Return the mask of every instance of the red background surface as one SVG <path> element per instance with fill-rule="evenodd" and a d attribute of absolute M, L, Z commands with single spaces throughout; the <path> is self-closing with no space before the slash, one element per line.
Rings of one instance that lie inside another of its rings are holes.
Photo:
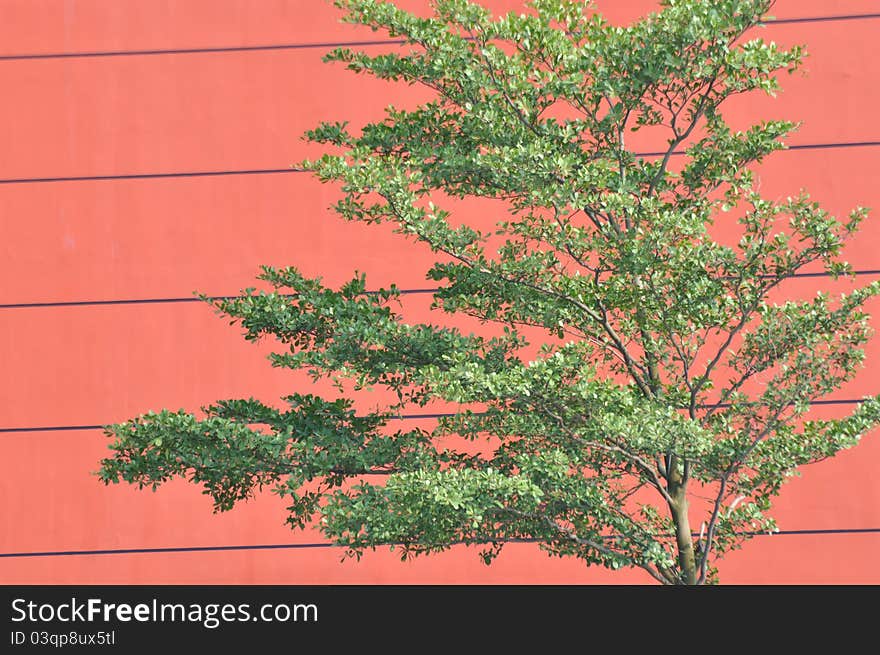
<path fill-rule="evenodd" d="M 335 191 L 300 173 L 242 173 L 287 167 L 310 153 L 298 136 L 321 119 L 362 121 L 377 117 L 386 104 L 405 105 L 424 97 L 420 92 L 365 79 L 319 61 L 331 43 L 382 39 L 382 35 L 338 23 L 339 13 L 322 0 L 1 0 L 0 7 L 0 147 L 0 275 L 4 281 L 0 305 L 189 298 L 194 290 L 221 296 L 250 285 L 260 264 L 294 265 L 335 285 L 361 269 L 372 286 L 395 282 L 402 288 L 424 288 L 429 253 L 381 228 L 345 224 L 327 210 Z M 152 494 L 124 486 L 103 487 L 92 474 L 107 445 L 100 429 L 9 431 L 13 428 L 95 426 L 163 407 L 194 409 L 217 399 L 253 395 L 270 400 L 306 386 L 301 377 L 270 369 L 260 346 L 252 346 L 201 302 L 153 302 L 127 304 L 0 307 L 0 499 L 0 583 L 558 583 L 647 582 L 638 572 L 613 573 L 547 557 L 532 545 L 513 545 L 489 568 L 465 547 L 407 564 L 385 550 L 342 563 L 340 549 L 326 547 L 214 550 L 205 548 L 321 543 L 321 535 L 288 531 L 279 499 L 267 495 L 223 515 L 211 515 L 209 500 L 186 483 L 173 483 Z M 776 116 L 805 121 L 791 143 L 812 147 L 777 154 L 761 168 L 762 190 L 773 198 L 807 187 L 826 209 L 840 214 L 859 204 L 880 208 L 876 111 L 880 101 L 879 18 L 803 21 L 768 26 L 761 34 L 784 45 L 805 42 L 810 53 L 805 74 L 787 78 L 778 99 L 739 99 L 729 113 L 733 122 Z M 833 531 L 758 537 L 720 563 L 722 581 L 729 583 L 880 583 L 880 534 L 857 531 L 880 527 L 880 441 L 876 434 L 836 459 L 809 467 L 780 496 L 775 511 L 782 531 Z M 774 14 L 782 20 L 880 13 L 880 0 L 780 0 Z M 880 219 L 876 213 L 847 252 L 856 269 L 880 270 Z M 868 348 L 868 367 L 835 398 L 851 399 L 879 392 L 880 337 Z M 649 0 L 603 0 L 597 4 L 613 21 L 627 21 L 654 7 Z M 71 54 L 264 46 L 310 45 L 284 49 L 62 57 Z M 415 321 L 427 311 L 427 296 L 407 296 L 405 309 Z M 199 549 L 190 552 L 75 554 L 83 550 Z M 237 174 L 124 179 L 117 176 L 212 172 Z M 811 294 L 824 279 L 793 283 L 791 295 Z M 520 0 L 483 0 L 495 10 L 520 9 Z M 837 416 L 853 409 L 846 405 L 821 408 L 822 416 Z M 401 5 L 423 11 L 425 0 L 408 0 Z"/>

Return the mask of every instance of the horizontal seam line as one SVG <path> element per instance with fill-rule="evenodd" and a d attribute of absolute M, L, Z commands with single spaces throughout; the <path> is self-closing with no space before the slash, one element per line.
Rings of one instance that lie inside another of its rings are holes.
<path fill-rule="evenodd" d="M 345 47 L 364 47 L 388 45 L 401 45 L 406 43 L 406 39 L 375 39 L 373 40 L 255 45 L 247 46 L 211 46 L 195 48 L 181 48 L 103 51 L 90 51 L 63 53 L 25 53 L 0 55 L 0 61 L 20 61 L 80 58 L 102 58 L 107 57 L 206 54 L 267 51 L 298 50 Z M 761 22 L 760 25 L 767 26 L 803 23 L 813 23 L 866 20 L 879 18 L 879 13 L 867 13 L 865 14 L 853 14 L 775 19 Z"/>
<path fill-rule="evenodd" d="M 776 24 L 787 24 L 840 21 L 849 20 L 858 20 L 875 19 L 880 18 L 880 13 L 867 13 L 865 14 L 848 14 L 827 16 L 805 17 L 800 17 L 776 19 L 765 21 L 761 24 L 768 26 Z"/>
<path fill-rule="evenodd" d="M 198 302 L 205 302 L 199 297 L 173 297 L 171 298 L 119 299 L 84 301 L 55 301 L 0 304 L 0 309 L 14 309 L 56 307 L 81 306 L 125 305 L 140 304 L 179 303 Z M 397 292 L 402 295 L 434 293 L 439 289 L 435 288 L 427 288 L 425 289 L 398 289 Z M 242 299 L 248 297 L 243 295 L 210 296 L 208 300 L 229 300 Z M 371 295 L 376 295 L 378 291 L 367 291 Z M 292 297 L 292 294 L 279 294 L 284 297 Z M 880 275 L 880 269 L 875 273 Z"/>
<path fill-rule="evenodd" d="M 225 46 L 190 48 L 101 51 L 62 53 L 43 53 L 0 55 L 0 61 L 9 61 L 84 58 L 95 58 L 129 56 L 142 56 L 225 53 L 267 51 L 302 50 L 325 48 L 352 47 L 363 47 L 389 45 L 403 45 L 407 41 L 403 39 L 373 40 L 338 42 L 323 42 L 255 45 L 249 46 Z"/>
<path fill-rule="evenodd" d="M 260 175 L 310 172 L 304 168 L 292 167 L 288 168 L 250 169 L 207 171 L 165 172 L 155 173 L 113 174 L 102 175 L 14 178 L 0 179 L 0 184 L 25 184 L 71 182 L 179 178 L 228 176 L 241 175 Z M 777 152 L 864 147 L 875 147 L 880 146 L 880 141 L 858 141 L 856 142 L 841 142 L 792 145 L 786 146 Z M 649 157 L 666 155 L 665 151 L 633 153 L 638 157 Z M 679 156 L 686 154 L 684 150 L 673 151 L 672 155 Z"/>
<path fill-rule="evenodd" d="M 348 546 L 327 542 L 317 543 L 236 545 L 222 546 L 169 547 L 52 551 L 0 553 L 0 558 L 105 555 L 130 554 L 153 554 L 195 552 L 300 549 L 325 548 L 344 548 Z M 771 537 L 778 536 L 836 535 L 845 534 L 865 534 L 880 533 L 880 528 L 843 528 L 839 529 L 806 529 L 782 530 L 770 533 L 754 531 L 738 533 L 742 535 Z M 513 539 L 503 541 L 503 543 L 537 543 L 541 541 L 537 539 Z M 379 547 L 403 544 L 380 544 Z"/>
<path fill-rule="evenodd" d="M 82 431 L 103 429 L 107 425 L 112 425 L 112 423 L 93 425 L 75 425 L 53 426 L 0 428 L 0 433 L 50 432 L 55 431 Z M 388 420 L 415 420 L 445 418 L 459 415 L 459 413 L 427 413 L 423 414 L 408 414 L 393 416 Z M 828 399 L 810 401 L 807 405 L 814 406 L 850 405 L 863 403 L 865 399 Z M 730 407 L 730 403 L 719 404 L 720 408 Z"/>
<path fill-rule="evenodd" d="M 201 177 L 207 177 L 241 175 L 259 175 L 307 172 L 305 168 L 292 168 L 252 169 L 228 170 L 220 171 L 199 171 L 152 173 L 118 174 L 83 176 L 72 176 L 0 179 L 0 184 L 52 183 L 57 182 L 102 181 L 146 179 Z"/>
<path fill-rule="evenodd" d="M 109 306 L 126 305 L 176 303 L 204 302 L 201 298 L 177 297 L 167 298 L 119 299 L 76 301 L 44 301 L 0 304 L 0 309 L 19 309 L 94 306 Z M 831 273 L 824 271 L 820 272 L 813 272 L 795 273 L 787 279 L 796 279 L 834 277 Z M 435 293 L 439 291 L 439 288 L 416 288 L 412 289 L 397 289 L 401 295 L 411 295 Z M 854 270 L 849 274 L 859 276 L 880 275 L 880 269 Z M 242 299 L 248 297 L 243 295 L 226 295 L 224 296 L 211 296 L 209 300 L 229 300 Z M 370 294 L 376 294 L 376 291 L 371 291 Z M 281 294 L 286 297 L 291 294 Z"/>

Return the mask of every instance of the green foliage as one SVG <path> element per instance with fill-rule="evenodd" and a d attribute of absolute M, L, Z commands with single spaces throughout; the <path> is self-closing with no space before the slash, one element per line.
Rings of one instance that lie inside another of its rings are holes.
<path fill-rule="evenodd" d="M 279 346 L 271 364 L 335 381 L 341 398 L 292 395 L 283 411 L 252 399 L 220 402 L 198 417 L 184 412 L 149 414 L 107 429 L 114 453 L 102 462 L 101 478 L 153 487 L 177 475 L 201 484 L 222 511 L 267 485 L 291 500 L 288 520 L 295 528 L 315 523 L 353 555 L 383 545 L 400 548 L 403 557 L 442 550 L 456 543 L 482 544 L 487 563 L 511 540 L 534 540 L 550 553 L 612 568 L 641 567 L 661 583 L 710 582 L 714 560 L 757 532 L 774 529 L 769 502 L 797 468 L 851 447 L 880 421 L 879 399 L 867 398 L 850 418 L 828 421 L 803 420 L 811 401 L 838 388 L 859 370 L 870 331 L 863 305 L 880 291 L 878 282 L 835 298 L 823 293 L 808 301 L 770 301 L 782 283 L 807 267 L 838 277 L 851 272 L 839 254 L 866 214 L 861 207 L 841 221 L 822 210 L 805 194 L 777 201 L 761 196 L 750 166 L 781 148 L 794 123 L 773 120 L 736 132 L 726 123 L 721 104 L 735 94 L 776 91 L 780 72 L 796 70 L 804 53 L 750 37 L 770 8 L 771 0 L 666 0 L 663 9 L 626 28 L 613 27 L 578 2 L 535 0 L 527 13 L 497 17 L 467 0 L 435 0 L 433 17 L 420 18 L 377 0 L 336 0 L 349 21 L 404 39 L 406 46 L 390 54 L 371 55 L 342 48 L 325 57 L 358 73 L 430 88 L 434 98 L 410 110 L 389 107 L 383 120 L 354 129 L 346 123 L 324 122 L 306 135 L 327 147 L 327 155 L 305 164 L 322 181 L 340 185 L 344 193 L 335 210 L 346 220 L 391 223 L 403 235 L 430 248 L 438 257 L 426 276 L 438 284 L 434 307 L 496 326 L 492 339 L 437 325 L 407 323 L 396 309 L 401 299 L 397 288 L 369 292 L 362 274 L 336 291 L 291 269 L 262 271 L 271 292 L 248 289 L 243 297 L 208 302 L 244 328 L 247 340 L 271 337 Z M 444 198 L 493 198 L 501 212 L 494 233 L 452 223 Z M 390 426 L 401 411 L 432 405 L 457 408 L 433 430 L 394 431 Z M 638 155 L 626 142 L 635 131 L 663 145 L 656 156 Z M 349 395 L 376 388 L 380 409 L 356 413 Z M 715 220 L 741 237 L 733 245 L 715 239 Z M 700 530 L 692 530 L 688 517 L 700 516 Z"/>

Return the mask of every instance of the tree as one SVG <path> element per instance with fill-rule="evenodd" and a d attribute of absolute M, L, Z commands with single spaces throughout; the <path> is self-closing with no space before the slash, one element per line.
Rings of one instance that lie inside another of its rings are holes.
<path fill-rule="evenodd" d="M 861 207 L 840 221 L 803 195 L 778 201 L 762 197 L 750 166 L 779 149 L 796 124 L 771 120 L 735 132 L 719 109 L 736 94 L 776 91 L 780 72 L 796 70 L 804 53 L 747 37 L 772 7 L 772 0 L 665 0 L 662 10 L 626 28 L 615 28 L 574 1 L 532 0 L 528 14 L 497 17 L 467 0 L 434 0 L 431 18 L 420 18 L 378 0 L 336 0 L 348 20 L 405 41 L 400 51 L 372 56 L 340 47 L 325 57 L 358 73 L 428 87 L 434 97 L 411 111 L 389 107 L 384 119 L 356 130 L 343 123 L 323 123 L 306 135 L 328 153 L 304 164 L 323 182 L 341 183 L 343 198 L 334 208 L 345 220 L 393 224 L 398 232 L 436 252 L 434 308 L 495 327 L 484 334 L 403 319 L 397 287 L 370 291 L 362 274 L 335 291 L 291 268 L 262 270 L 271 291 L 246 290 L 241 298 L 204 299 L 244 328 L 247 340 L 271 336 L 281 345 L 271 364 L 336 381 L 337 398 L 296 392 L 282 409 L 251 399 L 221 401 L 203 409 L 204 416 L 162 410 L 107 428 L 113 455 L 102 461 L 101 479 L 154 487 L 177 475 L 202 485 L 218 510 L 227 510 L 265 486 L 290 499 L 288 522 L 293 528 L 316 524 L 351 555 L 389 544 L 407 557 L 444 550 L 455 544 L 480 544 L 487 564 L 511 541 L 530 539 L 550 553 L 612 568 L 639 567 L 663 584 L 700 584 L 714 579 L 713 561 L 757 533 L 775 530 L 770 501 L 798 468 L 852 446 L 880 420 L 880 399 L 867 397 L 848 418 L 807 421 L 810 403 L 854 377 L 871 333 L 863 304 L 880 291 L 878 282 L 836 296 L 823 292 L 808 300 L 781 300 L 785 281 L 805 269 L 825 271 L 831 279 L 852 273 L 840 250 L 867 214 Z M 494 199 L 501 219 L 493 232 L 455 223 L 440 205 L 471 197 Z M 395 429 L 395 417 L 409 408 L 441 403 L 455 407 L 434 429 Z M 638 155 L 625 140 L 632 134 L 664 144 L 655 155 Z M 352 399 L 374 387 L 389 401 L 367 412 Z M 734 244 L 717 237 L 715 223 L 739 234 Z"/>

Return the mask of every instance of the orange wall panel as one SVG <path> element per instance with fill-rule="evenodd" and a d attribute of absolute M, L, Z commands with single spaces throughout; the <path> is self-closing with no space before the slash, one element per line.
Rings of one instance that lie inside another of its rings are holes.
<path fill-rule="evenodd" d="M 4 143 L 4 157 L 0 164 L 0 179 L 285 168 L 320 151 L 299 140 L 302 133 L 322 120 L 376 120 L 389 103 L 404 108 L 430 96 L 420 89 L 378 81 L 320 61 L 320 51 L 298 51 L 192 54 L 163 57 L 127 57 L 0 61 L 0 88 L 15 89 L 16 102 L 0 104 L 0 142 Z M 870 108 L 880 103 L 880 71 L 862 65 L 873 58 L 877 21 L 840 22 L 832 23 L 787 24 L 766 28 L 767 36 L 786 46 L 807 41 L 812 53 L 807 63 L 808 76 L 797 74 L 784 78 L 784 90 L 776 99 L 753 94 L 732 99 L 725 110 L 735 125 L 745 127 L 758 119 L 780 118 L 804 121 L 791 143 L 804 144 L 879 140 Z M 817 102 L 819 95 L 830 101 Z"/>
<path fill-rule="evenodd" d="M 108 3 L 104 0 L 8 0 L 4 4 L 4 39 L 1 51 L 3 55 L 207 48 L 219 48 L 374 40 L 387 38 L 368 29 L 340 23 L 342 13 L 333 6 L 332 0 L 167 0 L 128 0 Z M 493 0 L 491 7 L 498 13 L 519 10 L 524 4 L 519 0 Z M 426 0 L 401 0 L 395 3 L 402 8 L 424 14 L 429 4 Z M 649 8 L 654 3 L 638 0 L 633 6 Z"/>
<path fill-rule="evenodd" d="M 321 119 L 374 120 L 386 104 L 405 105 L 428 97 L 424 92 L 362 78 L 319 61 L 328 46 L 263 50 L 24 59 L 27 55 L 282 46 L 387 39 L 384 35 L 338 23 L 339 12 L 322 0 L 127 0 L 6 0 L 0 10 L 0 85 L 10 101 L 0 104 L 0 192 L 1 304 L 188 297 L 193 290 L 224 296 L 251 285 L 259 264 L 295 265 L 336 285 L 357 269 L 369 273 L 370 286 L 424 287 L 430 253 L 383 228 L 346 224 L 327 210 L 337 192 L 300 173 L 16 183 L 9 180 L 285 168 L 314 152 L 298 137 Z M 107 451 L 101 430 L 0 432 L 0 527 L 0 583 L 113 583 L 581 583 L 650 582 L 639 572 L 612 573 L 545 557 L 533 545 L 513 544 L 491 568 L 483 566 L 472 549 L 458 548 L 436 557 L 403 564 L 387 550 L 341 564 L 339 548 L 1 557 L 26 552 L 319 543 L 319 533 L 291 533 L 283 524 L 283 502 L 267 494 L 224 515 L 211 515 L 210 501 L 192 486 L 177 481 L 154 494 L 123 486 L 103 487 L 91 473 Z M 0 428 L 85 425 L 116 421 L 159 407 L 195 409 L 218 398 L 255 395 L 270 401 L 294 390 L 310 391 L 305 377 L 270 368 L 263 356 L 269 345 L 254 346 L 200 302 L 0 309 Z M 782 45 L 808 44 L 807 75 L 785 76 L 779 98 L 740 97 L 725 111 L 735 125 L 770 116 L 804 121 L 792 144 L 874 143 L 868 146 L 790 151 L 774 155 L 759 168 L 763 192 L 777 198 L 806 187 L 829 210 L 841 215 L 856 204 L 880 208 L 876 180 L 880 136 L 873 113 L 880 100 L 880 69 L 875 61 L 877 17 L 813 22 L 799 18 L 880 13 L 880 0 L 779 0 L 773 14 L 790 21 L 755 32 Z M 880 566 L 875 559 L 880 533 L 842 533 L 759 536 L 721 564 L 722 580 L 733 583 L 880 582 Z M 804 476 L 789 483 L 775 505 L 782 530 L 852 530 L 880 528 L 880 483 L 873 474 L 880 459 L 880 440 L 875 433 L 850 452 L 804 469 Z M 880 270 L 876 247 L 880 222 L 875 214 L 846 252 L 857 269 Z M 834 397 L 846 399 L 877 392 L 880 338 L 868 346 L 868 368 Z M 649 0 L 599 0 L 613 22 L 625 22 L 657 5 Z M 403 307 L 408 320 L 426 320 L 428 296 L 407 296 Z M 494 217 L 485 205 L 463 204 L 456 213 L 485 225 Z M 793 283 L 791 293 L 808 295 L 828 280 L 811 278 Z M 853 405 L 815 407 L 817 417 L 843 416 Z M 486 2 L 497 11 L 519 10 L 520 0 Z M 425 11 L 425 0 L 406 0 L 405 7 Z M 370 45 L 370 53 L 395 46 Z"/>
<path fill-rule="evenodd" d="M 104 0 L 5 0 L 3 8 L 3 40 L 0 56 L 35 54 L 249 46 L 375 39 L 377 35 L 365 29 L 337 22 L 342 14 L 327 0 L 133 0 L 109 3 Z M 879 0 L 779 0 L 771 15 L 781 19 L 880 12 Z M 655 0 L 597 0 L 596 7 L 617 24 L 633 20 L 657 7 Z M 499 13 L 521 10 L 524 3 L 519 0 L 494 0 L 482 3 Z M 428 0 L 401 0 L 397 5 L 412 11 L 424 11 Z"/>
<path fill-rule="evenodd" d="M 213 295 L 229 295 L 253 284 L 260 265 L 295 266 L 308 276 L 322 276 L 327 285 L 339 285 L 358 271 L 365 272 L 371 289 L 395 283 L 401 288 L 430 288 L 424 274 L 435 260 L 427 248 L 393 232 L 391 226 L 370 226 L 345 222 L 328 209 L 339 196 L 333 185 L 323 185 L 306 172 L 260 175 L 0 185 L 0 239 L 6 283 L 1 304 L 125 299 L 186 298 L 196 291 Z M 877 208 L 863 225 L 860 235 L 846 246 L 846 257 L 859 270 L 880 270 L 880 259 L 873 244 L 880 238 L 880 190 L 874 178 L 880 147 L 869 147 L 787 151 L 773 154 L 757 169 L 764 194 L 770 198 L 784 198 L 804 188 L 827 210 L 842 217 L 857 205 Z M 486 228 L 507 215 L 501 203 L 481 202 L 479 223 Z M 724 215 L 718 223 L 736 220 L 732 215 Z"/>
<path fill-rule="evenodd" d="M 211 502 L 196 486 L 177 480 L 152 493 L 124 485 L 105 486 L 93 475 L 99 460 L 107 455 L 107 439 L 98 429 L 66 432 L 35 432 L 4 435 L 4 447 L 20 453 L 19 477 L 27 476 L 28 486 L 8 477 L 0 483 L 7 509 L 3 514 L 4 531 L 0 543 L 0 552 L 35 552 L 121 548 L 150 548 L 273 543 L 312 543 L 326 541 L 317 530 L 292 531 L 285 526 L 285 501 L 267 493 L 222 514 L 211 514 Z M 865 442 L 831 460 L 803 468 L 804 475 L 789 481 L 774 505 L 774 515 L 782 531 L 871 527 L 880 524 L 880 482 L 865 462 L 876 462 L 880 454 L 880 440 L 866 436 Z M 853 411 L 851 406 L 822 413 L 826 417 Z M 416 421 L 402 421 L 393 427 L 411 428 Z M 696 530 L 706 516 L 694 515 Z M 47 447 L 55 454 L 50 461 L 44 461 Z M 416 422 L 430 429 L 429 419 Z"/>
<path fill-rule="evenodd" d="M 256 345 L 243 340 L 240 326 L 233 327 L 202 303 L 42 308 L 5 312 L 0 328 L 0 357 L 10 371 L 25 371 L 30 367 L 38 373 L 26 376 L 4 376 L 0 381 L 0 392 L 5 400 L 1 428 L 107 424 L 150 410 L 183 408 L 192 411 L 217 400 L 253 396 L 272 403 L 297 390 L 333 393 L 329 383 L 313 386 L 305 373 L 272 368 L 264 355 L 284 348 L 267 339 Z M 401 312 L 407 321 L 459 326 L 466 332 L 486 333 L 491 330 L 429 309 L 429 294 L 404 296 Z M 880 339 L 873 339 L 866 347 L 868 365 L 855 379 L 829 398 L 858 398 L 876 391 L 873 364 L 880 356 Z M 805 300 L 816 293 L 813 279 L 790 282 L 784 296 Z M 874 300 L 866 308 L 875 314 L 874 326 L 880 326 L 880 300 Z M 359 402 L 371 404 L 377 400 L 376 392 L 353 396 Z M 836 293 L 850 285 L 838 285 Z M 536 338 L 546 336 L 535 330 Z"/>

